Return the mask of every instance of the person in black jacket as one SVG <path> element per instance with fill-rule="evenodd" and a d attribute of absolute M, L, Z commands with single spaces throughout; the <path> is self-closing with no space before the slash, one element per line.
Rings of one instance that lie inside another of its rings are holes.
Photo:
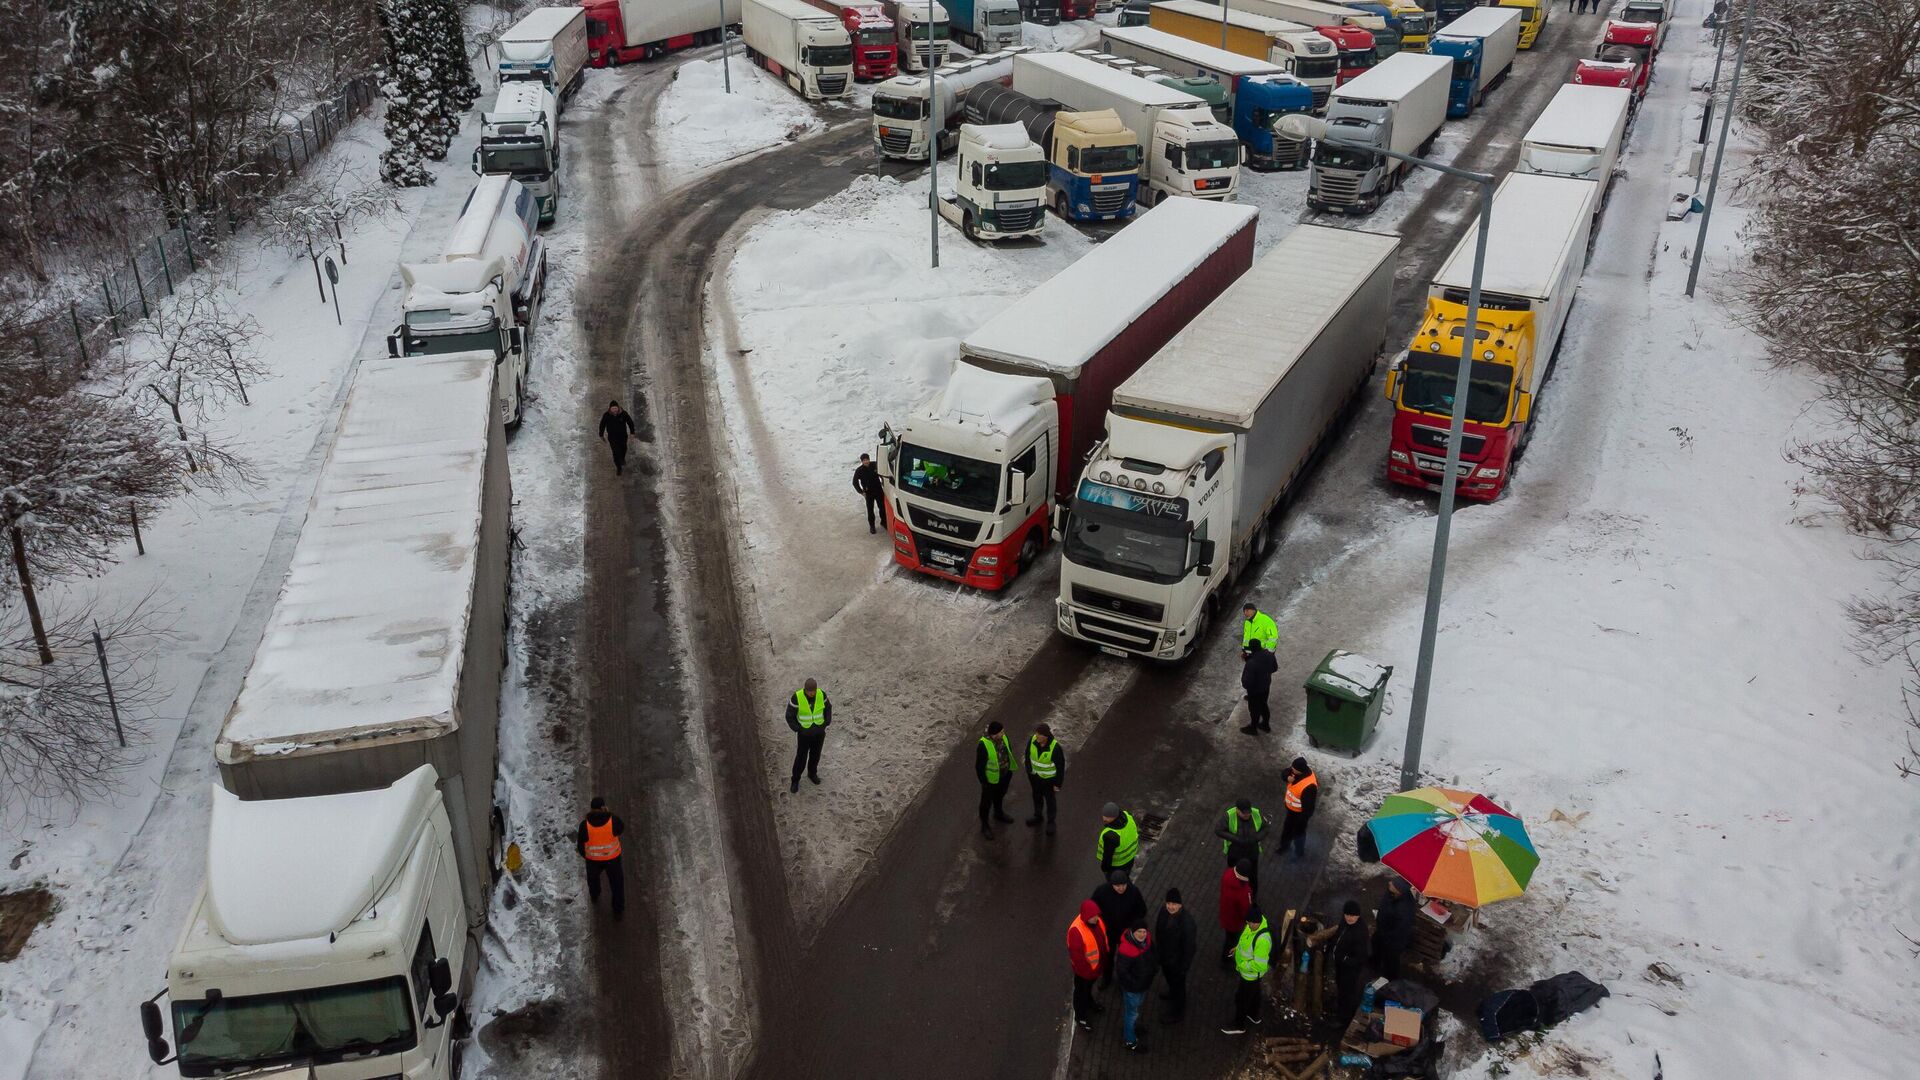
<path fill-rule="evenodd" d="M 1308 936 L 1309 945 L 1318 945 L 1332 941 L 1331 956 L 1334 969 L 1336 988 L 1335 1015 L 1336 1029 L 1343 1031 L 1361 1001 L 1365 967 L 1369 954 L 1367 928 L 1362 918 L 1362 910 L 1358 901 L 1348 900 L 1338 921 Z"/>
<path fill-rule="evenodd" d="M 624 912 L 624 887 L 620 836 L 624 833 L 624 821 L 606 809 L 604 798 L 595 797 L 590 800 L 590 810 L 576 830 L 576 850 L 585 863 L 590 903 L 597 903 L 602 876 L 606 878 L 611 894 L 611 907 L 613 918 L 618 921 Z"/>
<path fill-rule="evenodd" d="M 990 839 L 993 835 L 990 820 L 1009 824 L 1015 819 L 1004 811 L 1004 799 L 1017 765 L 1012 753 L 1009 741 L 999 720 L 989 722 L 984 736 L 979 739 L 976 750 L 975 770 L 981 789 L 978 811 L 981 834 Z"/>
<path fill-rule="evenodd" d="M 1396 876 L 1388 879 L 1386 892 L 1378 908 L 1372 942 L 1373 965 L 1378 974 L 1392 980 L 1400 977 L 1402 954 L 1411 942 L 1416 914 L 1416 906 L 1410 890 L 1403 880 Z"/>
<path fill-rule="evenodd" d="M 832 723 L 832 704 L 814 678 L 807 678 L 802 688 L 787 700 L 785 714 L 786 723 L 797 735 L 796 751 L 791 774 L 790 792 L 797 792 L 803 769 L 811 782 L 819 784 L 818 768 L 826 729 Z M 801 712 L 804 703 L 807 713 Z"/>
<path fill-rule="evenodd" d="M 1241 676 L 1241 680 L 1249 712 L 1249 723 L 1239 730 L 1246 734 L 1271 733 L 1271 715 L 1269 701 L 1271 680 L 1277 669 L 1277 659 L 1263 647 L 1258 639 L 1246 642 L 1246 655 Z"/>
<path fill-rule="evenodd" d="M 1197 932 L 1193 918 L 1184 908 L 1183 899 L 1179 888 L 1168 888 L 1162 909 L 1157 913 L 1153 938 L 1161 970 L 1167 984 L 1165 996 L 1170 1008 L 1161 1022 L 1168 1024 L 1176 1023 L 1183 1017 L 1186 1005 L 1186 982 L 1197 948 Z"/>
<path fill-rule="evenodd" d="M 616 399 L 611 402 L 599 422 L 599 437 L 609 444 L 617 475 L 623 473 L 624 462 L 635 428 L 631 417 L 623 411 Z"/>
<path fill-rule="evenodd" d="M 1107 937 L 1110 955 L 1118 946 L 1123 929 L 1145 921 L 1147 911 L 1143 896 L 1130 882 L 1127 873 L 1116 870 L 1110 873 L 1107 883 L 1096 888 L 1090 898 L 1099 909 Z M 1101 985 L 1108 985 L 1112 978 L 1112 966 L 1102 972 Z"/>
<path fill-rule="evenodd" d="M 1045 833 L 1050 836 L 1056 832 L 1057 808 L 1057 792 L 1063 787 L 1066 767 L 1066 754 L 1064 748 L 1055 737 L 1046 723 L 1035 725 L 1026 753 L 1026 764 L 1034 805 L 1033 814 L 1025 821 L 1028 826 L 1042 825 L 1044 811 Z"/>
<path fill-rule="evenodd" d="M 876 466 L 868 454 L 861 454 L 859 464 L 853 474 L 852 483 L 855 490 L 864 497 L 870 534 L 877 533 L 876 513 L 880 522 L 886 521 L 884 505 L 884 488 Z"/>

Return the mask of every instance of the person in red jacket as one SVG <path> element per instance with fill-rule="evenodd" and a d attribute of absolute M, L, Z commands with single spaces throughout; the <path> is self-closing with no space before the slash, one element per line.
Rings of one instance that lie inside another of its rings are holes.
<path fill-rule="evenodd" d="M 1092 1030 L 1091 1016 L 1104 1010 L 1093 999 L 1093 988 L 1096 981 L 1110 966 L 1109 943 L 1098 905 L 1091 900 L 1082 902 L 1079 916 L 1070 926 L 1066 936 L 1066 945 L 1074 980 L 1073 1007 L 1076 1021 L 1083 1029 Z"/>
<path fill-rule="evenodd" d="M 1253 902 L 1254 894 L 1250 879 L 1252 868 L 1248 860 L 1242 859 L 1224 870 L 1220 884 L 1218 914 L 1219 923 L 1225 936 L 1221 957 L 1223 967 L 1231 967 L 1233 951 L 1246 922 L 1246 912 Z"/>

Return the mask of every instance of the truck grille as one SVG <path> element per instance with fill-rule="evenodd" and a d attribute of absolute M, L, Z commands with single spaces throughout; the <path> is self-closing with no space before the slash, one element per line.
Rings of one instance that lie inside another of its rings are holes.
<path fill-rule="evenodd" d="M 1411 439 L 1416 446 L 1444 452 L 1448 446 L 1447 429 L 1416 424 L 1411 426 Z M 1461 447 L 1461 455 L 1463 459 L 1478 459 L 1484 454 L 1485 437 L 1463 432 Z M 1437 472 L 1439 467 L 1436 463 L 1434 468 Z"/>
<path fill-rule="evenodd" d="M 959 518 L 951 518 L 933 513 L 916 506 L 908 506 L 907 511 L 909 523 L 918 531 L 937 533 L 970 543 L 978 537 L 981 527 L 980 522 Z"/>
<path fill-rule="evenodd" d="M 1361 175 L 1352 173 L 1317 170 L 1314 174 L 1314 190 L 1319 200 L 1328 203 L 1351 205 L 1359 202 Z"/>
<path fill-rule="evenodd" d="M 1331 90 L 1329 86 L 1315 86 L 1311 88 L 1314 112 L 1322 112 L 1326 109 Z"/>
<path fill-rule="evenodd" d="M 940 541 L 916 533 L 914 538 L 919 562 L 922 567 L 959 577 L 965 575 L 973 554 L 973 549 L 967 546 Z"/>
<path fill-rule="evenodd" d="M 880 137 L 883 148 L 889 153 L 903 155 L 907 153 L 911 143 L 911 136 L 907 134 L 897 134 L 891 132 Z"/>
<path fill-rule="evenodd" d="M 1309 145 L 1307 141 L 1275 137 L 1274 164 L 1281 168 L 1294 168 L 1302 163 Z"/>
<path fill-rule="evenodd" d="M 996 210 L 995 217 L 998 227 L 1001 231 L 1012 232 L 1022 231 L 1032 228 L 1042 212 L 1038 206 L 1031 208 L 1009 210 L 1005 209 Z"/>
<path fill-rule="evenodd" d="M 1096 190 L 1091 193 L 1091 204 L 1094 212 L 1102 214 L 1112 214 L 1117 213 L 1123 209 L 1127 200 L 1127 194 L 1125 188 L 1111 191 L 1102 191 Z"/>
<path fill-rule="evenodd" d="M 842 74 L 822 75 L 818 77 L 817 82 L 821 95 L 828 97 L 836 97 L 845 93 L 848 80 L 847 76 Z"/>
<path fill-rule="evenodd" d="M 1165 609 L 1163 604 L 1139 601 L 1117 596 L 1077 584 L 1072 587 L 1071 594 L 1074 603 L 1088 607 L 1108 611 L 1149 622 L 1160 622 L 1163 618 Z"/>
<path fill-rule="evenodd" d="M 1157 632 L 1090 616 L 1075 612 L 1076 629 L 1083 638 L 1100 643 L 1109 644 L 1138 652 L 1151 653 L 1157 640 Z"/>

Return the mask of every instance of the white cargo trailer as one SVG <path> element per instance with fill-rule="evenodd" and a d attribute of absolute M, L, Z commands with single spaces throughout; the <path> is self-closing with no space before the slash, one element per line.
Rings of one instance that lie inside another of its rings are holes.
<path fill-rule="evenodd" d="M 1451 61 L 1445 57 L 1403 52 L 1397 54 L 1333 91 L 1325 117 L 1330 136 L 1407 155 L 1422 155 L 1446 119 Z M 1322 143 L 1315 147 L 1307 202 L 1311 209 L 1363 213 L 1371 212 L 1387 194 L 1395 190 L 1411 166 L 1406 162 L 1375 153 Z"/>
<path fill-rule="evenodd" d="M 1518 8 L 1489 6 L 1474 8 L 1445 25 L 1430 41 L 1429 51 L 1435 55 L 1447 56 L 1455 62 L 1455 69 L 1450 88 L 1449 117 L 1466 117 L 1480 102 L 1486 92 L 1504 81 L 1511 69 L 1517 53 L 1522 14 Z"/>
<path fill-rule="evenodd" d="M 1333 434 L 1347 406 L 1366 383 L 1385 343 L 1398 236 L 1301 224 L 1114 392 L 1104 441 L 1090 453 L 1065 524 L 1057 622 L 1059 631 L 1115 654 L 1174 659 L 1188 655 L 1203 638 L 1221 590 L 1273 544 L 1277 512 Z"/>
<path fill-rule="evenodd" d="M 811 100 L 846 97 L 852 85 L 853 53 L 851 39 L 841 20 L 801 0 L 743 0 L 743 35 L 750 59 L 783 80 L 797 93 Z"/>
<path fill-rule="evenodd" d="M 496 44 L 500 55 L 497 67 L 498 81 L 538 80 L 554 92 L 562 108 L 581 83 L 588 58 L 588 36 L 585 8 L 577 6 L 535 8 L 505 33 Z"/>
<path fill-rule="evenodd" d="M 741 0 L 596 0 L 587 4 L 590 34 L 589 43 L 595 66 L 605 67 L 660 56 L 674 49 L 718 42 L 725 26 L 739 25 L 741 18 Z"/>
<path fill-rule="evenodd" d="M 1622 87 L 1568 84 L 1561 87 L 1522 139 L 1522 152 L 1514 171 L 1590 180 L 1600 187 L 1594 209 L 1598 214 L 1622 147 L 1632 104 L 1632 90 Z"/>

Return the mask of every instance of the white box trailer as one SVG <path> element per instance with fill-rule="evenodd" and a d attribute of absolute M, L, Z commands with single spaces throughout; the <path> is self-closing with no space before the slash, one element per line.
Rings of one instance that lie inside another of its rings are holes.
<path fill-rule="evenodd" d="M 1561 87 L 1524 136 L 1520 158 L 1514 171 L 1594 181 L 1600 188 L 1594 211 L 1598 214 L 1622 147 L 1632 104 L 1632 91 L 1623 87 L 1568 84 Z"/>
<path fill-rule="evenodd" d="M 841 20 L 802 0 L 743 0 L 743 35 L 751 60 L 785 81 L 797 93 L 810 100 L 846 97 L 852 85 L 853 57 L 851 38 Z"/>
<path fill-rule="evenodd" d="M 1511 70 L 1517 53 L 1522 14 L 1518 8 L 1494 6 L 1475 7 L 1445 25 L 1430 41 L 1429 51 L 1472 65 L 1471 78 L 1454 78 L 1450 94 L 1449 115 L 1457 118 L 1466 116 L 1479 104 L 1485 92 L 1503 81 Z"/>
<path fill-rule="evenodd" d="M 617 26 L 609 25 L 606 30 L 618 33 L 617 43 L 602 47 L 615 50 L 636 49 L 646 45 L 655 45 L 664 53 L 668 40 L 696 35 L 712 36 L 722 25 L 738 25 L 742 19 L 741 0 L 614 0 L 618 17 Z M 608 66 L 608 60 L 602 59 L 602 66 Z M 616 61 L 629 58 L 617 55 Z"/>
<path fill-rule="evenodd" d="M 1422 155 L 1446 120 L 1452 63 L 1447 57 L 1401 52 L 1333 91 L 1326 113 L 1329 134 L 1347 142 L 1382 148 L 1404 155 Z M 1315 147 L 1307 201 L 1311 209 L 1366 213 L 1374 209 L 1385 195 L 1394 190 L 1411 166 L 1402 160 L 1321 144 Z"/>
<path fill-rule="evenodd" d="M 500 54 L 496 74 L 501 82 L 529 79 L 543 82 L 556 94 L 562 108 L 581 83 L 588 58 L 588 36 L 585 9 L 579 6 L 536 7 L 505 33 L 496 44 Z"/>
<path fill-rule="evenodd" d="M 1272 543 L 1274 514 L 1332 436 L 1347 406 L 1364 387 L 1384 347 L 1399 237 L 1303 224 L 1290 233 L 1114 392 L 1105 439 L 1088 457 L 1065 529 L 1057 625 L 1062 632 L 1117 653 L 1172 659 L 1186 655 L 1204 634 L 1216 594 Z"/>
<path fill-rule="evenodd" d="M 503 426 L 493 408 L 495 357 L 483 351 L 365 361 L 359 367 L 273 612 L 213 749 L 221 783 L 214 791 L 204 884 L 168 964 L 167 989 L 183 1075 L 328 1074 L 349 1057 L 357 1076 L 449 1077 L 451 1018 L 476 969 L 503 821 L 493 802 L 500 686 L 504 662 L 511 498 Z M 151 1038 L 163 1031 L 157 1005 L 141 1009 Z M 167 1055 L 165 1040 L 151 1039 L 156 1062 Z"/>
<path fill-rule="evenodd" d="M 1106 53 L 1157 66 L 1179 76 L 1205 75 L 1218 81 L 1231 97 L 1243 77 L 1262 75 L 1286 75 L 1285 67 L 1270 61 L 1245 56 L 1149 27 L 1103 27 L 1101 31 L 1101 47 Z"/>

